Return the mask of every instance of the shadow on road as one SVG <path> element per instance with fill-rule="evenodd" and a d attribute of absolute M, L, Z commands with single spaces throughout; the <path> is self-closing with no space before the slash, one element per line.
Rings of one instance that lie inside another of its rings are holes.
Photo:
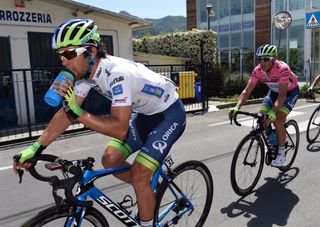
<path fill-rule="evenodd" d="M 319 152 L 320 150 L 320 142 L 314 142 L 316 143 L 308 144 L 307 149 L 308 151 L 313 152 Z"/>
<path fill-rule="evenodd" d="M 235 202 L 233 202 L 226 207 L 221 209 L 221 213 L 229 215 L 227 216 L 233 218 L 242 215 L 249 219 L 247 226 L 250 227 L 272 227 L 273 225 L 286 226 L 288 218 L 295 205 L 299 202 L 299 197 L 286 187 L 288 183 L 292 180 L 297 176 L 299 172 L 299 168 L 292 168 L 285 173 L 280 173 L 277 178 L 273 178 L 269 177 L 264 179 L 266 180 L 265 184 L 260 187 L 249 195 L 241 198 Z"/>

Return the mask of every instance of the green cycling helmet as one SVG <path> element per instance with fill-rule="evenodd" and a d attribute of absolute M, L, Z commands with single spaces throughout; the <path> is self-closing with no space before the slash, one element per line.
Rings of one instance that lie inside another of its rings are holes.
<path fill-rule="evenodd" d="M 82 46 L 88 44 L 96 46 L 100 43 L 100 36 L 97 32 L 97 26 L 95 25 L 93 20 L 89 19 L 72 19 L 67 21 L 66 21 L 59 25 L 55 30 L 52 39 L 52 48 L 57 49 L 62 48 L 68 46 Z"/>
<path fill-rule="evenodd" d="M 256 56 L 259 57 L 273 57 L 277 56 L 277 46 L 273 45 L 265 44 L 267 45 L 263 45 L 258 48 L 256 52 Z"/>

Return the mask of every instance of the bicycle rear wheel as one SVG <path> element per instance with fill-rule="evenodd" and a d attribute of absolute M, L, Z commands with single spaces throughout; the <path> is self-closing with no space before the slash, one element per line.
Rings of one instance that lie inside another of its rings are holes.
<path fill-rule="evenodd" d="M 285 164 L 281 167 L 279 167 L 280 170 L 284 172 L 290 169 L 296 157 L 298 150 L 300 138 L 300 134 L 298 125 L 296 121 L 292 119 L 285 123 L 286 133 L 286 145 L 285 143 L 286 151 L 286 160 Z"/>
<path fill-rule="evenodd" d="M 36 216 L 32 218 L 24 224 L 23 223 L 22 227 L 38 227 L 42 226 L 47 227 L 57 227 L 66 226 L 66 220 L 73 215 L 73 212 L 70 212 L 70 207 L 66 207 L 68 206 L 62 208 L 58 211 L 55 205 L 41 212 Z M 91 208 L 86 208 L 85 213 L 82 220 L 81 227 L 109 227 L 109 225 L 107 221 L 103 215 L 98 210 L 93 207 L 89 207 Z M 71 225 L 74 226 L 79 226 L 81 225 Z"/>
<path fill-rule="evenodd" d="M 196 161 L 189 161 L 180 165 L 173 170 L 174 175 L 171 178 L 169 182 L 165 180 L 162 181 L 157 191 L 156 198 L 155 214 L 154 219 L 155 226 L 169 226 L 175 224 L 175 226 L 180 226 L 187 227 L 185 226 L 199 227 L 204 225 L 210 210 L 213 198 L 213 182 L 211 174 L 208 168 L 202 162 Z M 174 189 L 173 184 L 177 185 L 178 190 Z M 185 200 L 183 196 L 187 198 Z M 191 204 L 188 203 L 189 200 Z"/>
<path fill-rule="evenodd" d="M 253 134 L 249 134 L 244 137 L 237 147 L 233 157 L 231 166 L 231 170 L 230 174 L 232 187 L 235 193 L 241 196 L 245 196 L 249 194 L 254 188 L 258 182 L 261 175 L 264 163 L 264 145 L 260 137 Z"/>
<path fill-rule="evenodd" d="M 314 111 L 312 114 L 308 123 L 306 136 L 307 138 L 308 143 L 314 143 L 315 141 L 318 137 L 320 133 L 320 106 L 318 106 Z"/>

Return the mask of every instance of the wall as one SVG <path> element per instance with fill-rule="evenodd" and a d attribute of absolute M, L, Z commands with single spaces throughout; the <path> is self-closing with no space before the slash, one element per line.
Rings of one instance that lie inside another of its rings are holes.
<path fill-rule="evenodd" d="M 193 28 L 197 28 L 197 19 L 196 2 L 198 1 L 194 0 L 186 0 L 187 4 L 186 6 L 187 10 L 187 30 L 192 30 Z"/>
<path fill-rule="evenodd" d="M 72 15 L 74 9 L 64 7 L 63 3 L 57 1 L 57 5 L 50 2 L 36 0 L 28 1 L 24 1 L 25 7 L 21 8 L 15 7 L 15 0 L 0 1 L 0 36 L 10 38 L 11 55 L 12 69 L 29 69 L 30 67 L 28 39 L 28 32 L 39 32 L 52 33 L 56 26 L 65 20 L 75 18 Z M 102 35 L 111 35 L 113 38 L 114 55 L 130 59 L 133 60 L 132 43 L 132 28 L 124 21 L 117 20 L 116 18 L 104 13 L 98 12 L 90 12 L 86 14 L 79 11 L 77 17 L 78 18 L 92 18 L 98 26 L 98 32 Z M 25 124 L 27 121 L 27 110 L 25 100 L 19 96 L 25 94 L 24 85 L 16 81 L 24 75 L 20 72 L 18 73 L 14 73 L 14 82 L 15 86 L 14 90 L 15 94 L 16 111 L 19 119 L 19 124 Z M 31 121 L 34 122 L 34 102 L 32 92 L 28 93 L 28 99 L 31 115 Z M 33 91 L 32 87 L 31 74 L 27 72 L 27 87 L 28 91 Z M 8 12 L 20 17 L 8 20 L 10 19 L 5 19 L 7 11 Z M 37 17 L 42 15 L 45 16 L 41 20 Z M 31 13 L 34 13 L 34 19 Z M 27 20 L 27 13 L 29 17 Z"/>
<path fill-rule="evenodd" d="M 261 0 L 256 0 L 255 3 L 256 6 L 255 11 L 255 27 L 256 35 L 255 33 L 256 44 L 256 48 L 264 44 L 269 43 L 270 43 L 271 39 L 271 1 Z"/>
<path fill-rule="evenodd" d="M 161 55 L 149 54 L 135 52 L 134 51 L 133 56 L 134 61 L 146 63 L 150 65 L 169 65 L 180 64 L 184 64 L 191 60 L 188 58 L 175 57 L 165 56 Z"/>

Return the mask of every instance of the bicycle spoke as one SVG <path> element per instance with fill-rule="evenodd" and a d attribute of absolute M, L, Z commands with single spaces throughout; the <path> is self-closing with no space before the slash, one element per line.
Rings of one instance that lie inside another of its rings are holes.
<path fill-rule="evenodd" d="M 161 226 L 169 226 L 173 225 L 178 226 L 203 226 L 199 223 L 204 223 L 208 214 L 211 205 L 212 195 L 213 192 L 209 192 L 209 190 L 213 190 L 211 184 L 207 182 L 207 176 L 202 174 L 209 174 L 203 171 L 202 167 L 198 170 L 198 162 L 190 162 L 181 167 L 173 180 L 174 184 L 180 189 L 183 194 L 181 194 L 169 183 L 165 183 L 159 191 L 160 198 L 158 198 L 156 217 L 159 217 L 159 221 L 161 222 Z M 193 163 L 195 166 L 191 167 Z"/>
<path fill-rule="evenodd" d="M 262 171 L 264 159 L 264 148 L 260 138 L 255 135 L 250 134 L 243 138 L 243 139 L 238 146 L 233 157 L 231 168 L 231 183 L 234 190 L 238 195 L 242 196 L 246 195 L 251 192 L 254 187 L 257 183 L 260 177 Z"/>
<path fill-rule="evenodd" d="M 308 124 L 307 131 L 307 139 L 309 143 L 313 143 L 316 140 L 320 133 L 320 108 L 318 107 L 312 114 Z"/>
<path fill-rule="evenodd" d="M 289 120 L 286 124 L 286 142 L 285 146 L 286 150 L 285 155 L 286 153 L 286 161 L 284 165 L 284 166 L 278 168 L 282 171 L 287 171 L 292 165 L 294 161 L 298 150 L 299 144 L 299 136 L 300 138 L 299 128 L 295 120 Z"/>

